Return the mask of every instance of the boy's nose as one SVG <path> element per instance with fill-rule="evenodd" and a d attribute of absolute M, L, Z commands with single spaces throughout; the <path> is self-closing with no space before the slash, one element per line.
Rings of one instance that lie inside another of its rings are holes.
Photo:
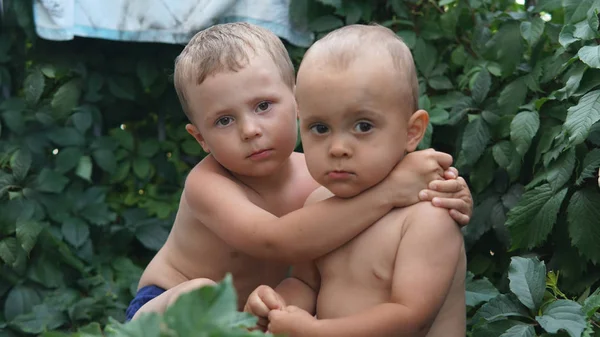
<path fill-rule="evenodd" d="M 242 139 L 244 140 L 248 140 L 252 139 L 256 137 L 261 137 L 262 133 L 260 126 L 254 121 L 253 121 L 248 120 L 243 123 L 242 128 Z"/>
<path fill-rule="evenodd" d="M 333 140 L 330 146 L 330 155 L 333 157 L 349 157 L 353 154 L 352 153 L 348 144 L 338 137 L 337 139 L 333 139 Z"/>

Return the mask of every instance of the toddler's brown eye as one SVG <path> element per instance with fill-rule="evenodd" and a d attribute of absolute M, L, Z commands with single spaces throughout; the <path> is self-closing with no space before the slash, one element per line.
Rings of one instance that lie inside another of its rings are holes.
<path fill-rule="evenodd" d="M 260 112 L 268 110 L 270 106 L 270 103 L 268 102 L 263 102 L 259 103 L 256 110 L 258 111 L 256 112 Z"/>
<path fill-rule="evenodd" d="M 360 122 L 355 126 L 355 130 L 358 132 L 367 132 L 371 130 L 372 129 L 372 125 L 370 123 L 364 122 Z"/>

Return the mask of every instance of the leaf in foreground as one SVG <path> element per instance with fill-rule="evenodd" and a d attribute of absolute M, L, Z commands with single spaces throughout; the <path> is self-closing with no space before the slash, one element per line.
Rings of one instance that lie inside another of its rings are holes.
<path fill-rule="evenodd" d="M 525 307 L 523 307 L 513 295 L 507 295 L 503 294 L 492 299 L 481 307 L 477 312 L 473 318 L 473 322 L 477 322 L 482 319 L 489 322 L 500 319 L 505 319 L 511 317 L 521 317 L 525 318 L 529 317 Z"/>
<path fill-rule="evenodd" d="M 583 168 L 581 173 L 577 179 L 576 184 L 579 185 L 587 178 L 591 178 L 595 175 L 597 171 L 600 166 L 600 148 L 595 148 L 587 154 L 584 159 L 582 166 Z"/>
<path fill-rule="evenodd" d="M 566 120 L 563 126 L 563 130 L 566 131 L 569 137 L 569 141 L 573 146 L 582 143 L 587 137 L 593 124 L 600 120 L 600 89 L 586 93 L 580 100 L 578 104 L 569 108 Z"/>
<path fill-rule="evenodd" d="M 477 280 L 473 280 L 474 275 L 469 272 L 467 276 L 466 285 L 466 305 L 472 307 L 479 305 L 481 303 L 486 302 L 495 297 L 499 295 L 498 291 L 486 277 Z"/>
<path fill-rule="evenodd" d="M 504 333 L 499 337 L 535 337 L 536 335 L 533 326 L 529 325 L 521 324 L 523 325 L 515 325 L 510 328 Z"/>
<path fill-rule="evenodd" d="M 600 195 L 595 188 L 585 188 L 574 193 L 570 200 L 567 210 L 567 217 L 569 232 L 573 245 L 577 247 L 582 254 L 595 263 L 600 262 L 600 249 L 598 249 L 598 242 L 600 242 L 600 208 L 597 207 L 600 205 Z"/>
<path fill-rule="evenodd" d="M 580 337 L 586 326 L 586 321 L 580 305 L 574 301 L 566 300 L 557 300 L 546 307 L 542 312 L 542 316 L 536 316 L 536 319 L 545 330 L 550 333 L 556 333 L 560 330 L 564 330 L 572 337 Z"/>
<path fill-rule="evenodd" d="M 560 207 L 567 192 L 566 188 L 555 194 L 550 184 L 545 184 L 524 193 L 518 205 L 511 209 L 508 214 L 508 218 L 506 224 L 511 234 L 513 248 L 531 248 L 536 246 L 545 240 L 555 224 Z"/>
<path fill-rule="evenodd" d="M 509 285 L 511 290 L 525 306 L 532 310 L 536 310 L 541 305 L 545 290 L 546 269 L 544 263 L 535 258 L 512 257 L 510 267 L 509 265 L 508 277 L 510 281 Z"/>

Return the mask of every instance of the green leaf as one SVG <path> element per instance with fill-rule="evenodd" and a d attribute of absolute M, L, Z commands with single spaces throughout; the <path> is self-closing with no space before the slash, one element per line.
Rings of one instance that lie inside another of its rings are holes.
<path fill-rule="evenodd" d="M 190 292 L 179 297 L 174 304 L 167 309 L 164 315 L 164 320 L 170 328 L 176 328 L 180 335 L 193 335 L 193 331 L 201 331 L 209 326 L 217 326 L 221 328 L 225 331 L 237 328 L 244 328 L 252 326 L 257 320 L 249 314 L 237 312 L 237 297 L 233 284 L 231 274 L 227 274 L 221 283 L 214 286 L 207 286 Z"/>
<path fill-rule="evenodd" d="M 70 127 L 65 127 L 63 128 L 57 128 L 53 130 L 48 133 L 48 137 L 51 141 L 60 146 L 81 146 L 85 144 L 85 139 L 83 135 L 77 129 Z"/>
<path fill-rule="evenodd" d="M 156 337 L 161 337 L 161 316 L 154 312 L 141 315 L 135 320 L 128 322 L 125 324 L 118 322 L 111 318 L 109 321 L 110 323 L 105 328 L 105 333 L 107 337 L 133 336 Z M 197 330 L 198 333 L 200 330 Z"/>
<path fill-rule="evenodd" d="M 36 68 L 26 77 L 24 83 L 23 83 L 25 95 L 25 100 L 31 105 L 35 105 L 38 101 L 43 93 L 45 84 L 45 80 L 43 75 L 40 70 Z"/>
<path fill-rule="evenodd" d="M 67 316 L 62 312 L 45 304 L 40 304 L 33 307 L 33 312 L 21 315 L 14 319 L 12 323 L 24 332 L 32 334 L 39 334 L 43 332 L 56 329 L 67 323 Z"/>
<path fill-rule="evenodd" d="M 586 188 L 581 190 L 576 191 L 571 198 L 567 210 L 567 214 L 568 228 L 573 245 L 577 247 L 580 252 L 588 259 L 596 263 L 600 262 L 600 251 L 598 248 L 598 243 L 600 239 L 600 210 L 597 205 L 600 205 L 600 195 L 595 188 Z"/>
<path fill-rule="evenodd" d="M 473 280 L 474 275 L 468 271 L 466 282 L 466 306 L 474 307 L 482 303 L 487 302 L 493 298 L 499 295 L 498 291 L 491 283 L 486 277 L 477 280 Z"/>
<path fill-rule="evenodd" d="M 132 151 L 134 150 L 134 140 L 133 135 L 129 132 L 124 130 L 118 129 L 112 129 L 110 132 L 111 137 L 115 138 L 121 146 L 127 150 Z"/>
<path fill-rule="evenodd" d="M 578 22 L 586 19 L 587 15 L 589 11 L 599 7 L 599 5 L 592 0 L 563 0 L 563 5 L 565 12 L 565 23 L 571 23 Z"/>
<path fill-rule="evenodd" d="M 39 235 L 45 226 L 41 223 L 32 219 L 22 221 L 18 221 L 16 225 L 16 238 L 20 243 L 23 250 L 27 253 L 29 253 L 36 243 Z"/>
<path fill-rule="evenodd" d="M 183 152 L 189 155 L 197 156 L 202 155 L 203 151 L 201 147 L 196 140 L 192 139 L 189 139 L 182 142 L 181 145 Z"/>
<path fill-rule="evenodd" d="M 75 171 L 75 174 L 85 180 L 89 182 L 91 182 L 92 170 L 93 164 L 92 166 L 92 161 L 90 156 L 81 156 L 78 165 Z"/>
<path fill-rule="evenodd" d="M 61 231 L 66 241 L 75 247 L 78 248 L 84 244 L 88 239 L 90 234 L 88 224 L 84 221 L 78 218 L 70 217 L 64 221 L 61 227 Z"/>
<path fill-rule="evenodd" d="M 483 118 L 476 118 L 469 123 L 466 127 L 462 139 L 461 154 L 464 158 L 468 166 L 475 163 L 483 153 L 487 146 L 491 138 L 489 127 Z"/>
<path fill-rule="evenodd" d="M 508 75 L 513 73 L 521 59 L 523 52 L 523 48 L 520 25 L 517 20 L 505 22 L 490 40 L 485 45 L 487 49 L 487 53 L 501 65 L 502 75 Z"/>
<path fill-rule="evenodd" d="M 472 334 L 471 337 L 501 337 L 505 333 L 511 329 L 516 326 L 528 326 L 524 323 L 516 320 L 504 319 L 497 321 L 489 322 L 485 322 L 482 324 L 475 325 L 472 330 Z"/>
<path fill-rule="evenodd" d="M 594 177 L 597 173 L 600 166 L 600 149 L 594 148 L 588 153 L 587 153 L 582 165 L 583 168 L 578 178 L 577 177 L 576 185 L 581 185 L 585 179 Z"/>
<path fill-rule="evenodd" d="M 63 117 L 69 114 L 78 104 L 81 93 L 81 84 L 78 79 L 74 79 L 64 84 L 57 90 L 53 96 L 51 103 L 52 109 L 56 112 L 59 117 Z"/>
<path fill-rule="evenodd" d="M 483 69 L 477 73 L 476 78 L 471 88 L 472 95 L 473 99 L 477 104 L 481 104 L 486 98 L 491 87 L 491 77 L 488 71 Z"/>
<path fill-rule="evenodd" d="M 512 292 L 519 298 L 520 302 L 530 309 L 536 311 L 542 303 L 545 290 L 546 269 L 544 263 L 535 258 L 512 257 L 508 272 L 508 277 L 510 281 L 509 285 Z"/>
<path fill-rule="evenodd" d="M 492 151 L 494 159 L 498 165 L 506 170 L 512 178 L 518 177 L 520 171 L 521 165 L 521 158 L 514 148 L 510 141 L 500 141 L 493 146 Z"/>
<path fill-rule="evenodd" d="M 453 88 L 453 85 L 449 78 L 445 76 L 434 76 L 429 78 L 427 83 L 431 86 L 430 87 L 436 90 L 448 90 Z"/>
<path fill-rule="evenodd" d="M 530 22 L 526 21 L 521 22 L 520 29 L 522 36 L 529 45 L 530 46 L 534 46 L 538 42 L 544 31 L 545 23 L 540 17 L 537 16 L 532 18 Z"/>
<path fill-rule="evenodd" d="M 478 193 L 482 192 L 493 180 L 494 176 L 494 172 L 496 171 L 496 166 L 493 155 L 491 150 L 487 150 L 473 168 L 470 175 L 470 182 L 474 191 Z"/>
<path fill-rule="evenodd" d="M 37 190 L 43 192 L 57 193 L 61 193 L 64 188 L 68 183 L 69 179 L 57 172 L 53 170 L 47 168 L 43 168 L 36 180 Z"/>
<path fill-rule="evenodd" d="M 425 77 L 429 77 L 435 67 L 437 60 L 437 50 L 435 47 L 428 43 L 422 38 L 418 38 L 413 52 L 414 54 L 414 59 L 416 66 L 420 73 L 424 75 Z"/>
<path fill-rule="evenodd" d="M 581 309 L 581 306 L 576 302 L 568 300 L 556 300 L 542 310 L 542 316 L 536 316 L 537 321 L 546 332 L 553 333 L 558 333 L 559 330 L 564 330 L 572 337 L 580 337 L 586 326 L 585 317 Z"/>
<path fill-rule="evenodd" d="M 324 15 L 314 20 L 309 23 L 309 30 L 316 32 L 327 32 L 341 27 L 345 24 L 340 19 L 332 15 Z"/>
<path fill-rule="evenodd" d="M 569 137 L 569 141 L 571 145 L 576 145 L 581 143 L 586 139 L 593 124 L 600 120 L 600 90 L 595 90 L 584 95 L 580 100 L 578 104 L 569 108 L 566 120 L 563 126 L 563 129 Z"/>
<path fill-rule="evenodd" d="M 92 155 L 98 166 L 105 171 L 109 173 L 113 173 L 116 168 L 116 159 L 114 155 L 113 151 L 106 149 L 101 149 L 93 150 Z"/>
<path fill-rule="evenodd" d="M 12 237 L 8 237 L 0 241 L 0 258 L 8 265 L 12 265 L 16 263 L 18 259 L 18 252 L 19 246 L 16 238 Z"/>
<path fill-rule="evenodd" d="M 148 158 L 152 157 L 157 153 L 159 149 L 159 145 L 157 141 L 152 139 L 148 139 L 140 143 L 139 149 L 138 152 L 141 156 Z"/>
<path fill-rule="evenodd" d="M 582 310 L 587 317 L 590 318 L 600 309 L 600 294 L 595 294 L 585 299 L 582 309 Z"/>
<path fill-rule="evenodd" d="M 429 113 L 429 120 L 431 124 L 436 125 L 443 125 L 447 122 L 449 117 L 449 113 L 445 110 L 441 108 L 436 107 L 428 111 Z"/>
<path fill-rule="evenodd" d="M 522 111 L 515 116 L 512 121 L 510 127 L 510 134 L 511 140 L 515 147 L 515 150 L 523 157 L 528 150 L 534 137 L 539 129 L 540 121 L 538 112 L 534 111 Z"/>
<path fill-rule="evenodd" d="M 545 240 L 555 224 L 559 210 L 567 192 L 566 188 L 556 193 L 549 184 L 544 184 L 532 190 L 526 191 L 517 205 L 509 211 L 506 224 L 511 234 L 513 248 L 525 248 L 530 249 L 536 246 Z"/>
<path fill-rule="evenodd" d="M 513 296 L 501 294 L 497 296 L 486 303 L 479 309 L 473 318 L 473 322 L 476 323 L 482 319 L 489 322 L 501 319 L 505 319 L 511 317 L 519 317 L 528 318 L 529 316 L 526 310 Z"/>
<path fill-rule="evenodd" d="M 38 292 L 31 288 L 21 285 L 17 285 L 11 289 L 6 298 L 4 305 L 4 314 L 7 321 L 13 321 L 18 316 L 31 311 L 34 306 L 42 302 L 42 300 Z"/>
<path fill-rule="evenodd" d="M 500 106 L 503 115 L 509 115 L 514 114 L 518 111 L 519 107 L 523 104 L 527 95 L 527 85 L 523 78 L 520 78 L 513 81 L 504 87 L 500 93 L 498 100 L 498 105 Z"/>
<path fill-rule="evenodd" d="M 86 110 L 85 111 L 81 111 L 77 112 L 72 115 L 72 120 L 77 130 L 79 130 L 82 134 L 86 132 L 92 125 L 92 115 L 90 111 Z"/>
<path fill-rule="evenodd" d="M 517 325 L 513 326 L 507 330 L 499 337 L 534 337 L 536 336 L 534 328 L 532 325 L 528 325 L 522 324 L 524 325 Z"/>
<path fill-rule="evenodd" d="M 83 155 L 82 151 L 76 147 L 66 147 L 68 148 L 61 149 L 56 156 L 55 165 L 55 170 L 60 173 L 63 174 L 67 172 L 76 167 L 80 160 Z"/>
<path fill-rule="evenodd" d="M 546 172 L 546 179 L 551 186 L 553 190 L 557 190 L 561 188 L 565 183 L 569 181 L 573 173 L 575 167 L 576 161 L 576 155 L 575 150 L 576 149 L 572 148 L 562 153 L 552 164 L 551 164 Z"/>
<path fill-rule="evenodd" d="M 133 170 L 135 175 L 141 179 L 143 179 L 147 178 L 150 173 L 151 168 L 151 164 L 149 160 L 147 158 L 141 157 L 135 157 L 133 160 Z"/>
<path fill-rule="evenodd" d="M 582 62 L 593 68 L 600 68 L 600 45 L 596 46 L 584 46 L 578 51 L 578 55 Z"/>
<path fill-rule="evenodd" d="M 566 48 L 571 44 L 577 41 L 579 41 L 579 39 L 574 36 L 576 29 L 576 27 L 572 25 L 566 25 L 562 27 L 559 37 L 559 43 L 565 48 Z"/>
<path fill-rule="evenodd" d="M 17 181 L 22 181 L 27 175 L 31 166 L 32 160 L 31 153 L 26 149 L 19 149 L 11 156 L 10 165 L 13 175 Z"/>

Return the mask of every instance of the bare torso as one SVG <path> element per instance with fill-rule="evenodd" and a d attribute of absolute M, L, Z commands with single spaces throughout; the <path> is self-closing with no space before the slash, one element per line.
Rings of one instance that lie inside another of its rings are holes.
<path fill-rule="evenodd" d="M 149 264 L 141 278 L 139 286 L 155 285 L 165 289 L 169 289 L 185 281 L 200 278 L 207 278 L 217 282 L 223 279 L 226 273 L 231 273 L 238 293 L 238 301 L 240 308 L 244 305 L 249 294 L 259 285 L 264 284 L 274 287 L 287 276 L 289 265 L 252 257 L 235 249 L 227 244 L 193 216 L 182 193 L 179 209 L 172 229 L 166 242 Z M 294 170 L 292 176 L 284 185 L 269 191 L 268 197 L 261 196 L 255 191 L 240 183 L 251 202 L 277 216 L 282 216 L 302 207 L 309 194 L 318 186 L 307 171 L 303 155 L 295 152 L 292 156 Z M 219 169 L 215 162 L 204 165 L 211 165 L 210 169 Z M 222 175 L 229 175 L 221 167 Z"/>
<path fill-rule="evenodd" d="M 355 238 L 336 250 L 316 261 L 317 267 L 321 276 L 321 285 L 317 302 L 317 317 L 321 319 L 336 318 L 349 316 L 379 304 L 391 301 L 391 292 L 396 254 L 406 228 L 405 219 L 412 207 L 393 210 Z M 465 290 L 464 285 L 466 262 L 463 250 L 451 287 L 450 291 L 427 336 L 432 337 L 442 336 L 447 337 L 465 337 Z"/>

